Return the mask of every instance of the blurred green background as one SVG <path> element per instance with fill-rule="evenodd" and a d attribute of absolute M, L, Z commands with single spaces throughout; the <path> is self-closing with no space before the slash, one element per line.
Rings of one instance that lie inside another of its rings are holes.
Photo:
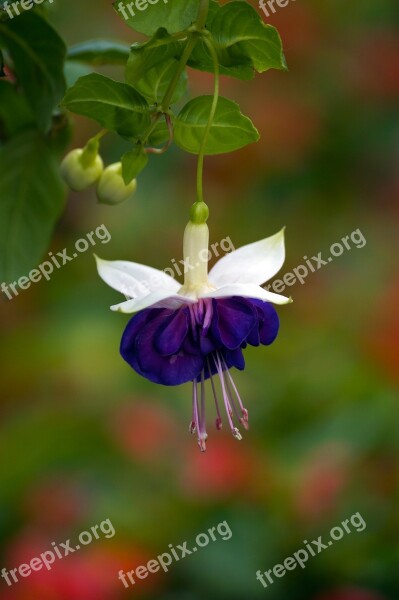
<path fill-rule="evenodd" d="M 240 444 L 228 434 L 210 430 L 207 454 L 201 455 L 187 431 L 191 413 L 191 387 L 159 388 L 135 375 L 118 355 L 120 337 L 129 317 L 109 312 L 110 305 L 122 300 L 97 277 L 91 250 L 53 274 L 51 281 L 37 283 L 11 301 L 1 298 L 0 567 L 14 568 L 93 525 L 110 518 L 117 533 L 112 539 L 101 539 L 56 564 L 50 574 L 40 572 L 9 588 L 1 579 L 0 598 L 7 600 L 115 600 L 138 597 L 177 600 L 268 598 L 272 600 L 397 600 L 399 596 L 399 470 L 398 466 L 399 282 L 396 271 L 399 180 L 399 53 L 397 0 L 295 1 L 268 20 L 282 33 L 290 73 L 270 72 L 248 83 L 222 78 L 222 92 L 236 99 L 261 131 L 261 142 L 228 156 L 208 158 L 205 165 L 206 198 L 211 208 L 211 242 L 230 237 L 236 247 L 266 237 L 286 225 L 287 259 L 283 274 L 322 250 L 328 257 L 330 246 L 358 228 L 367 240 L 366 247 L 352 249 L 290 289 L 295 304 L 280 308 L 281 332 L 273 346 L 246 350 L 247 370 L 234 376 L 251 416 L 251 428 Z M 104 223 L 113 240 L 94 249 L 102 258 L 132 260 L 163 269 L 181 258 L 182 233 L 195 192 L 195 159 L 174 148 L 163 157 L 155 157 L 139 181 L 139 190 L 134 200 L 118 207 L 97 206 L 94 193 L 72 194 L 50 248 L 55 254 Z M 54 2 L 49 18 L 69 44 L 100 36 L 130 42 L 139 39 L 117 17 L 108 1 L 96 2 Z M 171 566 L 169 573 L 150 576 L 127 591 L 116 577 L 120 569 L 132 569 L 226 519 L 234 535 L 228 542 L 221 540 Z M 266 589 L 255 578 L 256 570 L 266 571 L 303 546 L 303 540 L 314 540 L 359 511 L 368 525 L 364 532 L 352 533 Z M 99 129 L 86 119 L 75 118 L 74 148 Z M 108 163 L 118 159 L 124 147 L 116 136 L 104 139 L 103 154 Z M 209 75 L 190 72 L 192 91 L 208 93 L 213 83 Z M 119 79 L 121 72 L 117 68 L 105 71 Z"/>

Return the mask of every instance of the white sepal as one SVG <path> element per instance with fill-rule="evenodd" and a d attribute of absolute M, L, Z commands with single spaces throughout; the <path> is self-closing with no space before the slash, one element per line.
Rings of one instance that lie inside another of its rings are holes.
<path fill-rule="evenodd" d="M 264 283 L 274 276 L 281 268 L 285 259 L 284 228 L 281 231 L 272 236 L 257 242 L 246 245 L 226 255 L 219 260 L 209 273 L 209 281 L 218 288 L 230 284 L 240 283 L 241 284 L 253 284 L 260 285 Z"/>
<path fill-rule="evenodd" d="M 95 255 L 99 275 L 110 287 L 131 298 L 139 298 L 147 295 L 152 292 L 157 291 L 170 295 L 175 293 L 180 289 L 180 284 L 174 279 L 162 271 L 157 269 L 136 263 L 125 261 L 107 261 L 100 258 Z"/>
<path fill-rule="evenodd" d="M 190 304 L 195 303 L 195 300 L 176 294 L 171 295 L 170 293 L 161 291 L 155 291 L 143 297 L 129 300 L 110 307 L 112 311 L 124 313 L 134 313 L 150 307 L 153 308 L 168 308 L 175 309 L 184 304 Z"/>
<path fill-rule="evenodd" d="M 230 284 L 217 289 L 217 290 L 201 295 L 202 298 L 219 298 L 235 296 L 254 298 L 280 305 L 291 303 L 292 299 L 281 295 L 270 292 L 259 286 L 254 284 Z"/>

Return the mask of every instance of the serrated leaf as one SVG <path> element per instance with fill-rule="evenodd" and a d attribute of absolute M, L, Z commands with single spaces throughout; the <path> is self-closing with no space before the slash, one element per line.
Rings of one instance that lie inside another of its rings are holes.
<path fill-rule="evenodd" d="M 132 180 L 136 178 L 141 171 L 145 168 L 149 160 L 148 155 L 144 150 L 144 149 L 141 145 L 137 145 L 134 149 L 124 154 L 121 159 L 122 165 L 122 174 L 125 184 L 128 185 Z"/>
<path fill-rule="evenodd" d="M 124 44 L 107 40 L 92 40 L 77 44 L 69 48 L 67 55 L 68 60 L 73 61 L 78 61 L 88 63 L 95 66 L 100 65 L 124 65 L 129 57 L 130 51 L 130 47 Z"/>
<path fill-rule="evenodd" d="M 211 155 L 232 152 L 250 143 L 258 141 L 259 135 L 249 118 L 241 113 L 238 104 L 228 99 L 220 97 L 218 103 L 214 120 L 209 134 L 205 153 Z M 198 154 L 200 149 L 209 117 L 213 96 L 202 96 L 192 100 L 184 106 L 174 123 L 174 140 L 179 147 L 188 152 Z"/>
<path fill-rule="evenodd" d="M 129 26 L 138 32 L 150 36 L 160 27 L 164 27 L 171 33 L 175 33 L 183 30 L 190 26 L 195 20 L 197 16 L 199 3 L 198 0 L 152 0 L 151 3 L 147 0 L 136 0 L 132 2 L 131 0 L 118 0 L 112 4 L 115 10 L 121 19 Z"/>
<path fill-rule="evenodd" d="M 66 192 L 60 177 L 58 163 L 39 132 L 31 131 L 16 137 L 0 149 L 0 281 L 12 282 L 22 275 L 26 275 L 30 270 L 38 265 L 48 245 L 55 225 L 64 207 Z"/>
<path fill-rule="evenodd" d="M 55 30 L 41 17 L 32 10 L 4 23 L 0 23 L 0 40 L 8 49 L 13 60 L 18 78 L 41 129 L 45 131 L 51 126 L 52 111 L 64 94 L 65 88 L 65 82 L 63 74 L 63 67 L 66 51 L 65 45 Z"/>
<path fill-rule="evenodd" d="M 89 117 L 97 121 L 105 128 L 116 132 L 127 139 L 136 139 L 149 127 L 150 121 L 149 105 L 146 100 L 139 92 L 129 85 L 115 81 L 102 75 L 94 73 L 80 78 L 73 87 L 68 90 L 61 104 L 72 112 Z"/>
<path fill-rule="evenodd" d="M 246 2 L 242 1 L 234 1 L 226 4 L 218 10 L 210 21 L 208 27 L 213 37 L 219 60 L 221 73 L 242 79 L 249 79 L 253 77 L 255 71 L 262 73 L 272 68 L 285 70 L 287 69 L 280 36 L 275 28 L 264 23 L 255 9 Z M 198 69 L 213 72 L 214 68 L 212 60 L 206 45 L 201 41 L 194 50 L 188 65 Z"/>
<path fill-rule="evenodd" d="M 172 38 L 164 28 L 160 28 L 148 42 L 144 43 L 136 43 L 131 46 L 130 55 L 126 67 L 126 79 L 127 83 L 134 85 L 152 68 L 172 58 L 179 58 L 183 47 L 181 42 Z"/>
<path fill-rule="evenodd" d="M 173 59 L 169 59 L 146 72 L 146 74 L 136 83 L 136 87 L 141 94 L 152 104 L 161 102 L 178 67 L 179 61 Z M 187 90 L 188 78 L 186 71 L 183 71 L 175 88 L 171 101 L 172 104 L 176 102 L 183 97 Z"/>

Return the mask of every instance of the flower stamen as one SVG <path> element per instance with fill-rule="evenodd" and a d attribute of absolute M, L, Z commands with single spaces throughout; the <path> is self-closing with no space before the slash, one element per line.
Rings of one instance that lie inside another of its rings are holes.
<path fill-rule="evenodd" d="M 215 402 L 216 410 L 217 414 L 216 425 L 216 429 L 220 431 L 222 428 L 222 420 L 217 395 L 211 369 L 209 358 L 207 356 L 207 362 L 208 370 L 210 377 L 213 394 Z"/>
<path fill-rule="evenodd" d="M 226 411 L 231 431 L 233 435 L 236 439 L 241 440 L 242 437 L 238 429 L 234 426 L 232 418 L 233 417 L 233 413 L 230 402 L 228 393 L 226 389 L 226 385 L 224 375 L 220 358 L 218 352 L 215 352 L 213 356 L 215 363 L 220 379 L 222 388 L 222 392 L 225 405 Z"/>
<path fill-rule="evenodd" d="M 247 409 L 243 405 L 242 401 L 237 388 L 234 381 L 229 369 L 228 368 L 224 358 L 222 356 L 223 363 L 225 367 L 227 374 L 236 396 L 241 412 L 241 418 L 237 413 L 237 409 L 236 412 L 237 417 L 247 431 L 249 428 L 249 417 Z M 228 381 L 226 381 L 229 390 L 232 403 L 236 410 L 236 405 L 233 399 L 233 396 L 231 392 L 230 386 L 228 385 Z"/>
<path fill-rule="evenodd" d="M 204 369 L 201 374 L 201 404 L 200 433 L 199 437 L 201 441 L 200 445 L 200 449 L 202 444 L 205 451 L 206 447 L 205 442 L 207 440 L 206 423 L 205 397 Z"/>
<path fill-rule="evenodd" d="M 190 433 L 197 433 L 198 439 L 198 444 L 201 452 L 206 452 L 206 443 L 207 435 L 205 427 L 205 396 L 203 382 L 201 382 L 201 405 L 202 411 L 200 411 L 198 400 L 198 393 L 197 382 L 195 379 L 193 382 L 193 419 L 190 425 Z"/>
<path fill-rule="evenodd" d="M 197 394 L 197 383 L 194 379 L 193 384 L 193 414 L 192 421 L 190 425 L 190 432 L 193 434 L 199 431 L 199 417 L 198 413 Z"/>

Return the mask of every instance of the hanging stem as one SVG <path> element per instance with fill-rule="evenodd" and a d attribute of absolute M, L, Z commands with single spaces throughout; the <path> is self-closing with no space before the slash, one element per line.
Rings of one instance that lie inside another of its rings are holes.
<path fill-rule="evenodd" d="M 176 87 L 185 68 L 191 54 L 198 40 L 198 36 L 192 32 L 189 37 L 175 73 L 169 85 L 161 104 L 161 108 L 162 112 L 166 112 L 169 110 L 171 101 Z"/>
<path fill-rule="evenodd" d="M 194 48 L 201 36 L 200 32 L 204 29 L 209 9 L 209 0 L 200 0 L 198 15 L 194 26 L 190 30 L 187 40 L 187 42 L 174 75 L 168 87 L 160 106 L 158 114 L 156 114 L 152 123 L 143 138 L 145 144 L 151 134 L 156 127 L 161 116 L 169 111 L 170 105 L 174 92 Z"/>
<path fill-rule="evenodd" d="M 219 96 L 219 64 L 216 51 L 212 42 L 208 37 L 204 37 L 204 41 L 211 55 L 213 61 L 215 77 L 214 84 L 214 92 L 212 105 L 204 135 L 201 145 L 198 159 L 197 176 L 197 202 L 202 203 L 204 202 L 203 195 L 203 172 L 205 151 L 208 138 L 216 112 Z"/>
<path fill-rule="evenodd" d="M 201 30 L 205 27 L 209 9 L 209 0 L 200 0 L 200 4 L 197 18 L 196 22 L 196 26 L 198 30 Z"/>

